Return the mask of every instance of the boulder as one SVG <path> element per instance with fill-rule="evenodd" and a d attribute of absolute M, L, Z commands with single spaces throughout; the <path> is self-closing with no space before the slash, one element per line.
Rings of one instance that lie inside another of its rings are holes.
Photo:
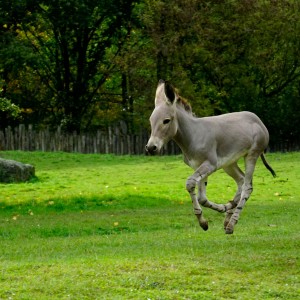
<path fill-rule="evenodd" d="M 23 163 L 12 160 L 8 160 L 0 158 L 0 182 L 5 183 L 21 182 L 25 182 L 29 180 L 33 177 L 35 176 L 35 167 L 29 164 L 23 164 Z"/>

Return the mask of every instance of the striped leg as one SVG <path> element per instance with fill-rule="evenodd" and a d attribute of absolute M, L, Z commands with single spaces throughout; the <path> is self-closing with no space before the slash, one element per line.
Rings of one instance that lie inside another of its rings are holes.
<path fill-rule="evenodd" d="M 209 161 L 206 161 L 199 167 L 193 175 L 188 178 L 186 184 L 186 188 L 190 195 L 193 204 L 194 212 L 198 220 L 200 225 L 204 230 L 208 230 L 208 223 L 204 218 L 202 214 L 202 210 L 198 201 L 195 190 L 196 186 L 200 182 L 204 182 L 205 179 L 212 173 L 216 170 L 216 167 L 212 165 Z"/>
<path fill-rule="evenodd" d="M 235 210 L 230 219 L 230 220 L 227 225 L 225 230 L 226 234 L 232 234 L 234 230 L 234 227 L 238 220 L 241 212 L 246 202 L 249 198 L 251 194 L 253 189 L 252 184 L 252 180 L 256 162 L 258 157 L 256 156 L 251 156 L 249 155 L 245 157 L 245 164 L 246 168 L 245 173 L 244 183 L 242 186 L 242 190 L 240 199 Z"/>
<path fill-rule="evenodd" d="M 230 220 L 241 197 L 242 190 L 242 186 L 244 182 L 244 176 L 245 176 L 243 172 L 236 163 L 233 164 L 224 168 L 224 171 L 230 176 L 234 179 L 237 185 L 237 191 L 232 201 L 231 201 L 234 205 L 235 206 L 227 211 L 226 210 L 226 214 L 224 222 L 224 228 L 225 230 Z"/>
<path fill-rule="evenodd" d="M 228 202 L 227 204 L 217 204 L 208 200 L 206 196 L 206 190 L 207 180 L 201 180 L 198 185 L 199 185 L 198 200 L 200 204 L 201 205 L 215 210 L 219 212 L 226 212 L 226 226 L 234 211 L 234 209 L 237 205 L 241 195 L 242 187 L 242 186 L 244 182 L 244 174 L 240 168 L 238 167 L 237 163 L 235 163 L 225 168 L 224 167 L 225 172 L 229 175 L 236 181 L 238 188 L 233 200 Z"/>
<path fill-rule="evenodd" d="M 231 207 L 229 203 L 229 207 L 226 207 L 227 203 L 226 205 L 222 204 L 217 204 L 213 202 L 208 200 L 206 194 L 207 178 L 204 178 L 206 179 L 202 179 L 199 183 L 198 181 L 198 200 L 199 204 L 205 207 L 210 208 L 219 212 L 224 212 Z"/>
<path fill-rule="evenodd" d="M 197 181 L 191 177 L 189 177 L 186 184 L 186 188 L 189 193 L 193 204 L 194 212 L 198 220 L 200 226 L 206 231 L 208 228 L 208 223 L 204 217 L 203 216 L 202 210 L 197 200 L 195 189 L 195 188 Z"/>

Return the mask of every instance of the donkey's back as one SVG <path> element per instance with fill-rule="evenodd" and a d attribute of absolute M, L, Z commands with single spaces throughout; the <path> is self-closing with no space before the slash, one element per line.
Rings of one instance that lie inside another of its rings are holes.
<path fill-rule="evenodd" d="M 191 131 L 193 136 L 191 142 L 185 143 L 186 135 L 181 139 L 177 136 L 177 140 L 186 156 L 185 159 L 186 163 L 196 170 L 204 161 L 208 160 L 218 169 L 223 168 L 235 162 L 242 156 L 248 155 L 259 157 L 267 147 L 269 139 L 268 131 L 260 119 L 253 113 L 245 111 L 243 112 L 238 112 L 209 117 L 199 118 L 193 118 L 192 122 L 182 122 L 184 127 L 185 132 Z"/>
<path fill-rule="evenodd" d="M 244 111 L 242 112 L 237 112 L 225 114 L 218 116 L 208 117 L 199 119 L 203 123 L 208 130 L 214 133 L 215 142 L 217 154 L 222 158 L 233 155 L 236 156 L 241 156 L 247 153 L 259 155 L 267 148 L 269 141 L 269 137 L 268 130 L 258 116 L 251 112 Z"/>

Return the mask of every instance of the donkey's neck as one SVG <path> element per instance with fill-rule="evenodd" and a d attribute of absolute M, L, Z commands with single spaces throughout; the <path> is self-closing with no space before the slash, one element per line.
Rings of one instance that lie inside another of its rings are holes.
<path fill-rule="evenodd" d="M 177 117 L 178 127 L 177 132 L 174 138 L 174 140 L 176 143 L 181 149 L 184 154 L 188 157 L 194 152 L 194 145 L 193 141 L 197 130 L 198 131 L 201 130 L 201 126 L 199 122 L 201 123 L 199 118 L 196 118 L 191 114 L 181 109 L 177 109 Z"/>

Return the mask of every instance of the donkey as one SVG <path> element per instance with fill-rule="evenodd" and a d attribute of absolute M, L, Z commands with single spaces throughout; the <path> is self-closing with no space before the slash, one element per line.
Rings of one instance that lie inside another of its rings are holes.
<path fill-rule="evenodd" d="M 275 178 L 276 174 L 265 159 L 264 152 L 268 145 L 269 135 L 265 126 L 256 114 L 247 111 L 230 113 L 211 117 L 196 118 L 192 112 L 190 104 L 178 94 L 177 90 L 167 81 L 160 80 L 156 90 L 155 107 L 150 117 L 151 129 L 151 135 L 145 149 L 151 155 L 157 154 L 168 141 L 174 140 L 181 149 L 184 155 L 184 162 L 195 171 L 186 181 L 186 188 L 190 195 L 193 205 L 194 212 L 203 230 L 208 230 L 208 222 L 203 216 L 201 205 L 226 214 L 224 224 L 225 234 L 232 234 L 241 212 L 253 189 L 252 180 L 256 162 L 260 156 L 265 166 Z M 206 186 L 209 175 L 221 168 L 237 183 L 237 191 L 233 199 L 226 204 L 217 204 L 208 200 L 206 196 Z M 240 168 L 237 163 L 240 157 L 244 157 L 245 165 L 245 174 Z M 196 193 L 196 184 L 198 188 L 198 197 Z"/>

